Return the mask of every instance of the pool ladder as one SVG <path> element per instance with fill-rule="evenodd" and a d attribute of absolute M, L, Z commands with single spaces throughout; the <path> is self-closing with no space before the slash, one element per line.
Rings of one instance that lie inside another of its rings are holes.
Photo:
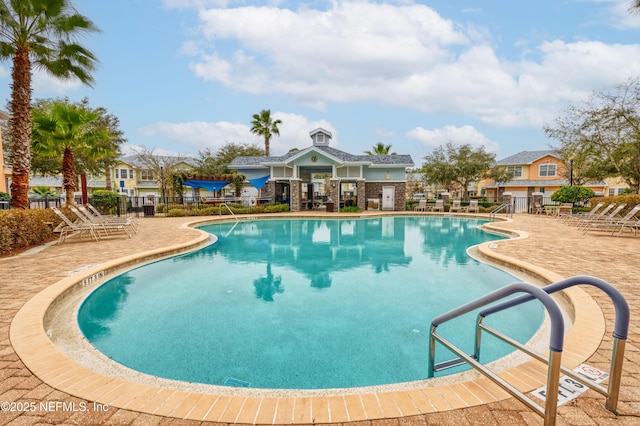
<path fill-rule="evenodd" d="M 432 320 L 430 333 L 428 377 L 432 378 L 437 371 L 467 363 L 543 417 L 545 426 L 555 425 L 558 400 L 558 393 L 549 390 L 559 390 L 560 372 L 607 397 L 605 407 L 616 414 L 622 371 L 622 366 L 629 325 L 630 313 L 628 304 L 620 292 L 610 284 L 600 279 L 589 276 L 574 276 L 541 288 L 524 282 L 511 284 L 439 316 Z M 613 336 L 613 348 L 610 368 L 608 389 L 560 365 L 564 336 L 564 322 L 561 311 L 556 302 L 551 298 L 550 294 L 580 284 L 587 284 L 598 288 L 608 295 L 614 304 L 616 315 Z M 545 406 L 541 406 L 479 362 L 482 331 L 485 331 L 537 360 L 547 364 L 547 388 Z M 546 309 L 551 321 L 550 350 L 548 357 L 536 352 L 503 334 L 483 324 L 483 319 L 490 315 L 535 299 L 539 299 Z M 447 321 L 517 293 L 528 293 L 491 306 L 479 312 L 477 317 L 474 350 L 474 354 L 467 354 L 436 333 L 437 327 Z M 436 340 L 459 357 L 452 360 L 435 364 Z"/>

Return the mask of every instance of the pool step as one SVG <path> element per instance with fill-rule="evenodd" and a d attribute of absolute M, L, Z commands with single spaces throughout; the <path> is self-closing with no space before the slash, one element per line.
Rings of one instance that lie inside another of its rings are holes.
<path fill-rule="evenodd" d="M 466 364 L 466 361 L 461 358 L 458 357 L 447 361 L 445 361 L 435 364 L 434 368 L 434 372 L 435 372 L 455 367 L 465 364 Z M 474 355 L 470 353 L 469 357 L 476 359 Z"/>

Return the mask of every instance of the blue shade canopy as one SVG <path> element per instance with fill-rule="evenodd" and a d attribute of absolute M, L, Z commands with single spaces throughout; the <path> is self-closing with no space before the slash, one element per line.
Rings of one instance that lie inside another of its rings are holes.
<path fill-rule="evenodd" d="M 249 179 L 249 181 L 257 190 L 261 189 L 268 180 L 270 176 L 268 175 L 259 178 Z"/>
<path fill-rule="evenodd" d="M 195 188 L 202 188 L 213 192 L 221 189 L 228 185 L 231 181 L 223 181 L 201 180 L 187 180 L 182 184 Z"/>

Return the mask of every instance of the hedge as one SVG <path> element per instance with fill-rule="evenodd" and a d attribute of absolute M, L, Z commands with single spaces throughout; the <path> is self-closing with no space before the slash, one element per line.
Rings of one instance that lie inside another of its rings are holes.
<path fill-rule="evenodd" d="M 7 256 L 29 247 L 39 245 L 52 240 L 56 238 L 56 234 L 53 233 L 53 229 L 60 223 L 60 220 L 51 209 L 10 209 L 8 210 L 0 210 L 0 256 Z"/>

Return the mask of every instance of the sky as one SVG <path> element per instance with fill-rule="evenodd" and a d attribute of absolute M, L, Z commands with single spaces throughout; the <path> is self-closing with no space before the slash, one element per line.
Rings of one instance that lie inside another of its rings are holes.
<path fill-rule="evenodd" d="M 103 107 L 118 118 L 128 142 L 122 147 L 125 154 L 144 147 L 158 155 L 194 155 L 208 148 L 215 151 L 228 142 L 264 144 L 262 139 L 250 132 L 252 115 L 266 108 L 281 122 L 280 137 L 273 137 L 270 146 L 271 155 L 283 155 L 292 148 L 305 149 L 312 144 L 308 133 L 320 126 L 334 134 L 331 146 L 352 154 L 362 154 L 378 142 L 391 146 L 391 152 L 411 155 L 417 168 L 437 146 L 470 144 L 496 154 L 498 160 L 524 150 L 545 150 L 558 141 L 548 139 L 542 129 L 566 113 L 566 107 L 582 105 L 594 91 L 608 91 L 640 74 L 640 16 L 627 12 L 632 0 L 544 0 L 528 1 L 480 0 L 387 1 L 345 0 L 296 2 L 281 0 L 261 2 L 249 0 L 72 0 L 77 10 L 97 25 L 102 32 L 85 35 L 81 40 L 100 60 L 92 88 L 73 81 L 60 82 L 37 70 L 33 75 L 33 99 L 64 97 L 76 102 L 87 96 L 92 107 Z M 11 62 L 0 62 L 0 99 L 10 100 Z"/>

